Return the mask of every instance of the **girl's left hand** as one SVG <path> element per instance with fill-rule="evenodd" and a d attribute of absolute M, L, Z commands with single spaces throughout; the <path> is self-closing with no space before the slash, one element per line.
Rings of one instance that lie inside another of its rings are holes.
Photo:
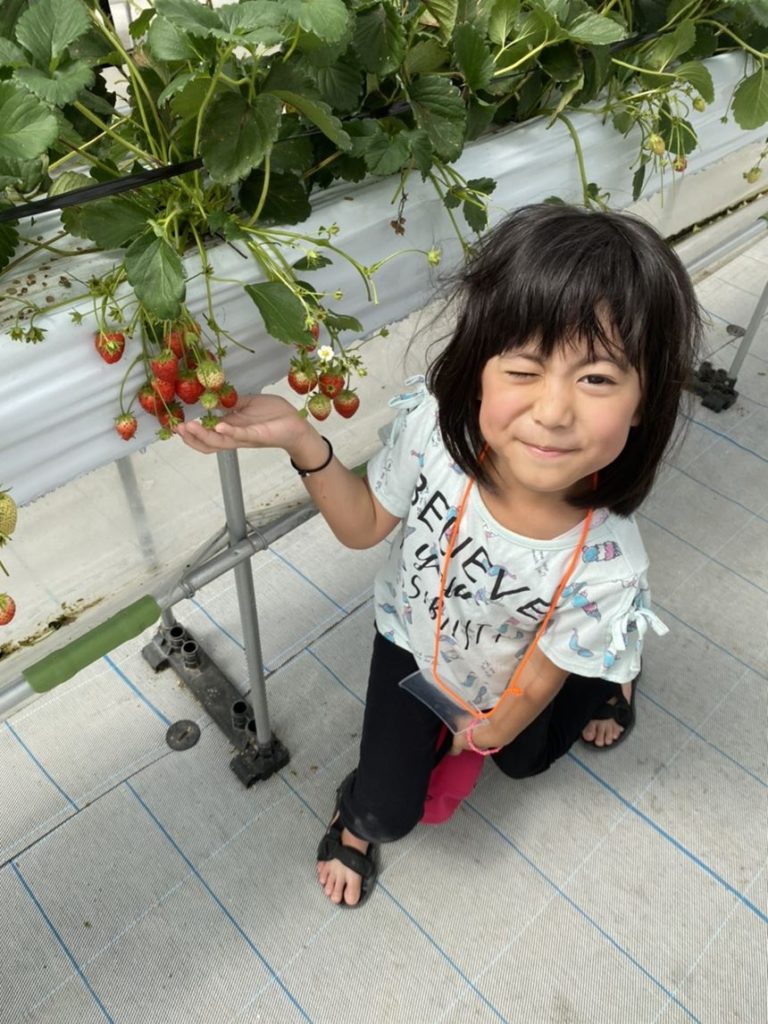
<path fill-rule="evenodd" d="M 487 722 L 479 725 L 474 729 L 472 738 L 475 746 L 479 749 L 492 748 L 502 744 L 494 741 L 492 724 Z M 459 755 L 462 751 L 471 749 L 468 742 L 467 735 L 467 729 L 454 735 L 452 746 L 449 752 L 450 755 L 455 756 Z"/>

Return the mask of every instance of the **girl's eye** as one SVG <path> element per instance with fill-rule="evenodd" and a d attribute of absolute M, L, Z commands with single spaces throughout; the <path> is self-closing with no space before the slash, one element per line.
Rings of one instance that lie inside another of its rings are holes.
<path fill-rule="evenodd" d="M 510 371 L 506 371 L 508 376 L 517 379 L 526 379 L 531 378 L 535 376 L 535 374 L 531 372 L 508 370 Z"/>
<path fill-rule="evenodd" d="M 610 385 L 614 383 L 612 379 L 606 376 L 597 374 L 589 374 L 581 379 L 591 385 Z"/>

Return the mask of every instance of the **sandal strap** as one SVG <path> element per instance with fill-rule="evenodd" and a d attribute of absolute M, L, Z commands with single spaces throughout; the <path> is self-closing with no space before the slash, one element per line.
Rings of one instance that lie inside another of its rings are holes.
<path fill-rule="evenodd" d="M 610 698 L 616 702 L 614 703 L 605 702 L 592 716 L 594 720 L 613 720 L 625 730 L 632 720 L 633 714 L 632 707 L 621 692 L 616 697 Z"/>
<path fill-rule="evenodd" d="M 368 853 L 364 854 L 345 845 L 341 841 L 341 830 L 338 825 L 334 824 L 328 830 L 321 840 L 318 848 L 317 859 L 321 861 L 326 861 L 337 859 L 346 867 L 365 879 L 371 878 L 376 872 L 375 863 Z"/>

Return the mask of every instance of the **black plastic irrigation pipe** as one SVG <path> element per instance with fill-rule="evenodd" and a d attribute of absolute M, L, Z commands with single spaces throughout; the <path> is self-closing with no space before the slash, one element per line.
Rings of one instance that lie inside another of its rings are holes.
<path fill-rule="evenodd" d="M 149 170 L 140 171 L 118 179 L 76 189 L 57 196 L 49 197 L 6 209 L 0 211 L 0 224 L 6 223 L 56 210 L 79 205 L 146 186 L 153 183 L 182 175 L 203 168 L 202 158 L 194 158 L 183 162 Z M 609 45 L 608 49 L 612 53 L 659 37 L 662 33 L 652 32 L 635 36 Z M 374 114 L 364 114 L 361 119 L 371 119 Z M 395 108 L 388 108 L 386 112 L 390 114 L 395 112 Z M 102 0 L 102 6 L 108 6 L 108 0 Z M 316 134 L 314 131 L 304 134 Z"/>

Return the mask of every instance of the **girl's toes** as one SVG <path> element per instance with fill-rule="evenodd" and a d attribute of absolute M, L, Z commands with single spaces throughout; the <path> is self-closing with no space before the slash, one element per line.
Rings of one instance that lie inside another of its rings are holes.
<path fill-rule="evenodd" d="M 596 724 L 594 721 L 590 721 L 582 731 L 582 736 L 585 741 L 592 742 L 595 740 L 596 732 Z"/>

